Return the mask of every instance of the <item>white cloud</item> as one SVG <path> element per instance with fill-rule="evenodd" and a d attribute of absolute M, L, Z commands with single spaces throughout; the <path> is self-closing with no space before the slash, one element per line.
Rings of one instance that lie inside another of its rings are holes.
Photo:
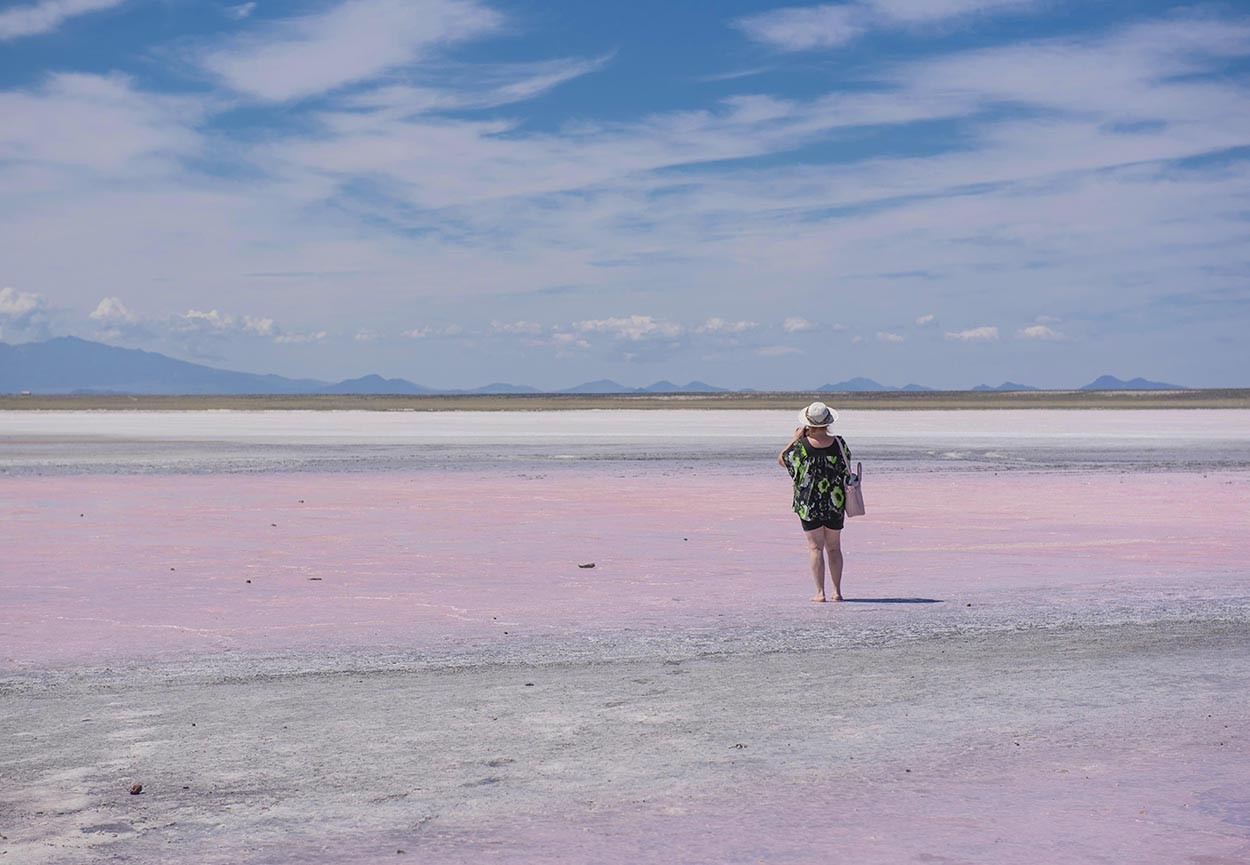
<path fill-rule="evenodd" d="M 999 338 L 999 332 L 997 326 L 982 326 L 956 332 L 946 332 L 945 337 L 948 340 L 967 342 L 996 342 Z"/>
<path fill-rule="evenodd" d="M 535 316 L 538 307 L 477 305 L 475 298 L 505 289 L 520 297 L 550 287 L 552 273 L 585 293 L 626 298 L 644 284 L 665 299 L 653 314 L 696 325 L 714 308 L 765 321 L 838 284 L 838 316 L 849 322 L 892 321 L 900 309 L 943 308 L 930 333 L 938 336 L 954 322 L 1005 320 L 1004 343 L 1043 296 L 1048 308 L 1114 329 L 1117 310 L 1132 309 L 1144 327 L 1159 326 L 1160 300 L 1191 284 L 1195 298 L 1230 281 L 1246 255 L 1244 193 L 1250 178 L 1245 159 L 1178 160 L 1250 144 L 1248 88 L 1218 60 L 1247 42 L 1244 18 L 1177 14 L 1155 27 L 1110 28 L 1060 39 L 1001 42 L 993 49 L 952 51 L 946 42 L 914 62 L 883 61 L 864 70 L 866 87 L 796 98 L 786 92 L 594 123 L 567 112 L 533 131 L 522 108 L 492 119 L 413 117 L 401 100 L 348 106 L 344 96 L 284 110 L 286 122 L 261 136 L 237 135 L 230 123 L 212 125 L 214 162 L 228 169 L 207 182 L 185 155 L 204 151 L 194 110 L 157 99 L 123 78 L 55 77 L 0 94 L 0 198 L 0 256 L 14 285 L 51 285 L 38 268 L 57 262 L 57 301 L 87 313 L 115 285 L 139 308 L 247 309 L 258 282 L 238 282 L 247 271 L 370 272 L 342 326 L 347 334 L 411 290 L 431 312 L 484 330 L 489 316 Z M 328 327 L 341 312 L 342 281 L 293 276 L 262 283 L 278 302 L 300 305 L 303 329 Z M 858 125 L 873 126 L 885 149 L 813 162 L 789 160 L 785 151 Z M 897 155 L 917 118 L 948 117 L 960 133 L 960 148 Z M 436 99 L 496 99 L 489 75 L 480 89 L 429 88 Z M 540 301 L 556 321 L 594 313 L 570 311 L 576 301 L 553 293 Z M 1166 327 L 1185 329 L 1214 307 L 1172 307 Z M 430 81 L 405 73 L 386 80 L 414 90 Z M 778 153 L 761 164 L 736 157 Z"/>
<path fill-rule="evenodd" d="M 162 324 L 175 333 L 204 336 L 225 337 L 241 335 L 273 338 L 274 343 L 301 342 L 309 341 L 303 334 L 285 332 L 272 318 L 247 315 L 238 316 L 215 309 L 208 310 L 189 309 L 186 313 L 173 315 Z"/>
<path fill-rule="evenodd" d="M 914 323 L 918 327 L 926 327 L 934 325 L 936 322 L 936 316 L 933 314 L 925 314 L 916 318 Z"/>
<path fill-rule="evenodd" d="M 248 18 L 254 11 L 257 5 L 257 2 L 247 2 L 238 5 L 232 6 L 226 8 L 226 14 L 230 17 L 236 20 L 242 20 Z"/>
<path fill-rule="evenodd" d="M 611 54 L 592 59 L 570 58 L 523 64 L 502 64 L 485 67 L 471 88 L 479 94 L 475 97 L 464 97 L 464 103 L 482 107 L 514 103 L 534 98 L 566 82 L 598 70 L 611 59 Z M 456 76 L 463 87 L 465 76 Z"/>
<path fill-rule="evenodd" d="M 535 322 L 523 320 L 512 322 L 491 321 L 490 326 L 490 332 L 498 334 L 523 335 L 537 335 L 542 333 L 544 329 L 542 325 Z"/>
<path fill-rule="evenodd" d="M 136 322 L 136 317 L 131 313 L 120 299 L 116 297 L 105 297 L 100 300 L 95 310 L 88 316 L 92 319 L 107 325 L 129 324 Z"/>
<path fill-rule="evenodd" d="M 68 19 L 79 15 L 111 8 L 119 5 L 125 0 L 39 0 L 39 2 L 0 11 L 0 41 L 47 33 L 55 30 Z"/>
<path fill-rule="evenodd" d="M 718 317 L 710 317 L 702 324 L 695 328 L 696 333 L 710 334 L 737 335 L 755 329 L 759 326 L 757 322 L 744 320 L 736 321 L 731 321 Z"/>
<path fill-rule="evenodd" d="M 800 317 L 789 317 L 784 320 L 782 326 L 784 331 L 788 333 L 795 333 L 812 331 L 816 329 L 816 325 L 804 318 Z"/>
<path fill-rule="evenodd" d="M 283 333 L 274 338 L 274 342 L 278 344 L 301 344 L 320 341 L 325 339 L 329 334 L 326 330 L 304 333 Z"/>
<path fill-rule="evenodd" d="M 1016 336 L 1020 339 L 1051 341 L 1063 341 L 1064 335 L 1043 324 L 1036 324 L 1017 331 Z"/>
<path fill-rule="evenodd" d="M 784 7 L 736 19 L 730 23 L 749 38 L 783 51 L 795 52 L 840 46 L 873 29 L 947 22 L 975 15 L 1025 10 L 1041 6 L 1044 0 L 860 0 L 855 2 L 809 6 Z"/>
<path fill-rule="evenodd" d="M 380 337 L 378 333 L 368 328 L 359 328 L 353 336 L 354 341 L 368 343 L 377 341 Z"/>
<path fill-rule="evenodd" d="M 458 324 L 420 326 L 401 332 L 402 336 L 412 339 L 443 338 L 463 335 L 465 331 L 464 327 Z"/>
<path fill-rule="evenodd" d="M 796 347 L 784 345 L 772 345 L 758 348 L 754 351 L 754 355 L 762 357 L 777 357 L 795 354 L 800 354 L 803 352 Z"/>
<path fill-rule="evenodd" d="M 233 316 L 221 313 L 214 309 L 207 311 L 190 309 L 185 313 L 172 317 L 174 329 L 186 332 L 223 332 L 233 329 L 235 325 L 235 320 Z"/>
<path fill-rule="evenodd" d="M 270 336 L 274 334 L 275 330 L 275 325 L 273 319 L 269 318 L 258 318 L 244 315 L 242 323 L 242 330 L 247 333 L 259 336 Z"/>
<path fill-rule="evenodd" d="M 642 315 L 625 317 L 577 321 L 572 326 L 575 330 L 585 333 L 606 333 L 618 339 L 633 341 L 649 339 L 672 339 L 682 334 L 684 328 L 673 322 Z"/>
<path fill-rule="evenodd" d="M 901 334 L 891 332 L 879 331 L 876 335 L 877 341 L 888 343 L 900 343 L 904 341 L 905 337 Z"/>
<path fill-rule="evenodd" d="M 1017 11 L 1040 7 L 1044 0 L 863 0 L 863 4 L 887 19 L 902 23 L 928 23 L 977 14 Z"/>
<path fill-rule="evenodd" d="M 200 142 L 192 127 L 204 109 L 189 100 L 138 92 L 126 76 L 59 73 L 48 76 L 36 90 L 0 91 L 0 164 L 6 161 L 29 165 L 92 169 L 112 173 L 159 169 L 158 174 L 166 172 L 171 157 L 194 155 Z"/>
<path fill-rule="evenodd" d="M 43 297 L 38 293 L 19 291 L 8 286 L 0 290 L 0 317 L 14 323 L 21 323 L 46 309 L 46 303 Z"/>
<path fill-rule="evenodd" d="M 584 338 L 576 334 L 565 332 L 556 332 L 551 334 L 550 339 L 551 344 L 555 345 L 559 351 L 568 351 L 572 349 L 586 349 L 590 348 L 590 343 Z"/>
<path fill-rule="evenodd" d="M 525 63 L 477 64 L 465 67 L 443 65 L 438 75 L 428 71 L 422 77 L 423 84 L 385 82 L 342 97 L 337 103 L 349 113 L 321 114 L 329 127 L 340 133 L 377 134 L 390 122 L 410 122 L 414 116 L 439 111 L 492 108 L 533 99 L 568 81 L 595 71 L 607 63 L 611 55 L 593 59 L 571 58 Z M 380 130 L 378 120 L 385 123 Z"/>
<path fill-rule="evenodd" d="M 500 28 L 503 18 L 497 13 L 474 0 L 346 0 L 321 13 L 290 19 L 262 28 L 261 33 L 244 35 L 229 46 L 211 51 L 201 58 L 202 65 L 232 89 L 264 101 L 281 102 L 305 98 L 370 79 L 425 58 L 440 47 L 481 36 Z"/>
<path fill-rule="evenodd" d="M 854 4 L 782 8 L 736 19 L 731 23 L 749 38 L 785 51 L 798 51 L 829 47 L 847 43 L 860 34 L 864 27 L 862 9 Z"/>
<path fill-rule="evenodd" d="M 40 293 L 19 291 L 10 287 L 0 288 L 0 339 L 5 335 L 4 327 L 8 327 L 12 330 L 29 338 L 45 338 L 50 335 L 49 304 Z"/>

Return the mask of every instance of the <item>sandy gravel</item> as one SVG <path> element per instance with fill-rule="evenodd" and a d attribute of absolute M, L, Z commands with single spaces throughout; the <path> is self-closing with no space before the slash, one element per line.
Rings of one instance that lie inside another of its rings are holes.
<path fill-rule="evenodd" d="M 283 660 L 229 659 L 8 681 L 0 721 L 0 758 L 7 779 L 0 803 L 3 861 L 28 863 L 161 862 L 363 862 L 402 855 L 413 861 L 709 861 L 815 862 L 832 842 L 868 861 L 1017 861 L 1014 854 L 983 858 L 988 837 L 1027 839 L 1018 861 L 1174 862 L 1182 851 L 1207 865 L 1244 862 L 1250 853 L 1250 799 L 1234 780 L 1250 773 L 1250 652 L 1245 611 L 1223 609 L 1141 624 L 1085 625 L 887 639 L 872 648 L 785 648 L 782 634 L 763 651 L 728 634 L 715 654 L 689 654 L 672 638 L 646 657 L 533 663 L 524 649 L 501 656 L 428 664 L 421 657 L 349 655 Z M 821 801 L 896 802 L 901 786 L 916 795 L 906 819 L 838 805 L 800 837 L 782 829 Z M 961 808 L 976 812 L 957 838 L 941 828 Z M 1037 835 L 1037 807 L 1066 828 Z M 656 821 L 672 823 L 668 839 L 645 840 Z M 969 858 L 923 859 L 963 849 Z M 707 838 L 708 820 L 725 824 Z"/>

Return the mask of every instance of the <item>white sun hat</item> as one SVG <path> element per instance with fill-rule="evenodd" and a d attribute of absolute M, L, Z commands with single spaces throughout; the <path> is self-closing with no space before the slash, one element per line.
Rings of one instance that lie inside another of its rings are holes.
<path fill-rule="evenodd" d="M 800 423 L 805 426 L 816 427 L 826 427 L 837 421 L 838 413 L 821 402 L 814 402 L 800 412 Z"/>

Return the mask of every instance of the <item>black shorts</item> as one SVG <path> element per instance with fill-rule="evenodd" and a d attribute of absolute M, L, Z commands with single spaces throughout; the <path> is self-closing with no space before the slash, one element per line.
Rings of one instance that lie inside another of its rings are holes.
<path fill-rule="evenodd" d="M 820 520 L 807 521 L 809 520 L 800 520 L 804 531 L 812 531 L 821 527 L 833 530 L 843 530 L 845 519 L 844 513 L 836 516 Z"/>

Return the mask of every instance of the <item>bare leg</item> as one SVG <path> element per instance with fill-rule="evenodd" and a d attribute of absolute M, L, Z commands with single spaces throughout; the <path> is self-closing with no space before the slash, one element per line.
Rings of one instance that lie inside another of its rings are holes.
<path fill-rule="evenodd" d="M 840 544 L 840 531 L 826 528 L 821 528 L 824 535 L 824 550 L 828 558 L 828 565 L 834 592 L 834 601 L 842 601 L 841 584 L 844 560 Z"/>
<path fill-rule="evenodd" d="M 816 587 L 816 595 L 810 599 L 814 602 L 825 602 L 825 563 L 824 558 L 825 530 L 822 526 L 805 533 L 809 547 L 810 564 Z"/>

